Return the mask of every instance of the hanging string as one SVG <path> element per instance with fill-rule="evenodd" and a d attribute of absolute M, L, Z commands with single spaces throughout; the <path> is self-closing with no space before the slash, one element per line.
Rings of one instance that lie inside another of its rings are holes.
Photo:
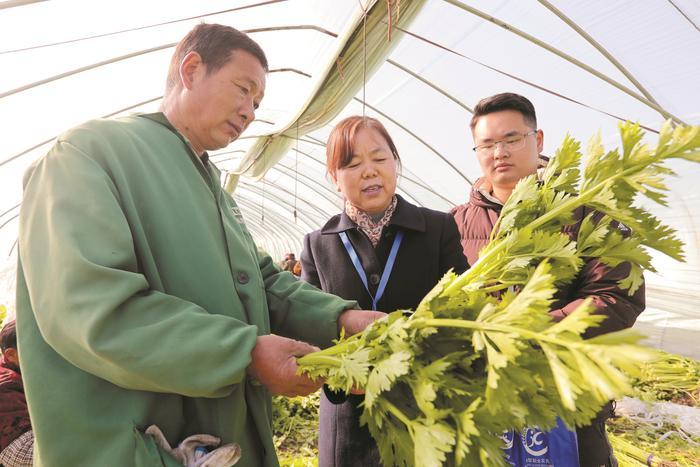
<path fill-rule="evenodd" d="M 295 154 L 294 187 L 294 208 L 293 212 L 294 222 L 297 223 L 297 199 L 298 177 L 298 160 L 299 148 L 298 150 L 299 144 L 299 121 L 297 118 L 296 127 L 296 143 Z"/>
<path fill-rule="evenodd" d="M 387 0 L 387 10 L 388 22 L 387 37 L 389 42 L 391 42 L 392 36 L 392 31 L 395 24 L 398 23 L 400 12 L 401 0 Z M 394 16 L 394 4 L 396 7 L 396 13 Z"/>
<path fill-rule="evenodd" d="M 362 98 L 362 114 L 365 118 L 366 110 L 366 85 L 367 77 L 366 79 L 367 67 L 367 39 L 366 34 L 367 12 L 367 8 L 361 4 L 364 12 L 363 17 L 363 75 Z"/>
<path fill-rule="evenodd" d="M 387 37 L 389 42 L 391 41 L 393 22 L 392 0 L 387 0 L 387 14 L 388 20 Z"/>
<path fill-rule="evenodd" d="M 265 222 L 265 188 L 266 182 L 264 177 L 263 175 L 262 184 L 262 192 L 261 213 L 261 223 L 264 224 Z"/>

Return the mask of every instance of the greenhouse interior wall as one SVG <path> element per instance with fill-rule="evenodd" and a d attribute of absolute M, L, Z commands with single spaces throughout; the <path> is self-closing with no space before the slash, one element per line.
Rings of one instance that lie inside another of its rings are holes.
<path fill-rule="evenodd" d="M 19 212 L 21 208 L 23 173 L 63 131 L 87 119 L 156 111 L 161 103 L 166 69 L 176 41 L 201 21 L 223 23 L 248 32 L 266 51 L 270 64 L 266 95 L 254 121 L 240 139 L 210 157 L 223 173 L 222 182 L 233 194 L 258 245 L 277 259 L 289 252 L 300 254 L 303 236 L 342 210 L 342 200 L 325 171 L 325 142 L 333 125 L 348 115 L 365 114 L 382 120 L 396 141 L 403 163 L 398 192 L 414 204 L 445 211 L 466 201 L 472 184 L 480 175 L 468 126 L 473 107 L 480 98 L 507 91 L 524 95 L 534 102 L 545 138 L 544 155 L 553 156 L 567 133 L 584 144 L 597 133 L 607 148 L 619 145 L 618 125 L 627 119 L 639 123 L 646 130 L 646 139 L 653 144 L 664 121 L 700 125 L 700 3 L 692 0 L 654 1 L 522 1 L 402 1 L 400 15 L 387 18 L 386 2 L 343 0 L 148 2 L 74 2 L 0 1 L 0 204 L 0 303 L 13 310 Z M 646 273 L 647 307 L 635 325 L 653 346 L 700 359 L 700 197 L 698 164 L 676 163 L 669 184 L 668 207 L 644 205 L 676 230 L 685 244 L 685 263 L 655 254 L 655 272 Z"/>

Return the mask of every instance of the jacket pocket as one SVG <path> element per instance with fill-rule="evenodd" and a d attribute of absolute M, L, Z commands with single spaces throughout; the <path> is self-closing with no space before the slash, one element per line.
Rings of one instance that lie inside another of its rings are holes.
<path fill-rule="evenodd" d="M 152 437 L 144 433 L 135 426 L 133 427 L 134 444 L 134 467 L 182 467 L 182 464 L 166 453 L 159 448 Z"/>

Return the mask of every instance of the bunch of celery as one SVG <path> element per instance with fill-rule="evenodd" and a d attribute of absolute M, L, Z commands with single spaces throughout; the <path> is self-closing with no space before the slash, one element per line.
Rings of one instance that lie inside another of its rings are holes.
<path fill-rule="evenodd" d="M 343 338 L 335 346 L 299 359 L 300 370 L 313 377 L 323 377 L 331 388 L 349 391 L 353 386 L 366 390 L 362 419 L 377 441 L 384 465 L 438 466 L 444 463 L 467 466 L 504 464 L 499 433 L 510 428 L 520 429 L 526 426 L 553 427 L 558 415 L 570 426 L 587 423 L 606 402 L 631 391 L 627 375 L 638 375 L 643 362 L 652 359 L 652 352 L 636 345 L 639 336 L 628 330 L 583 341 L 580 334 L 601 321 L 586 301 L 562 322 L 554 323 L 548 314 L 556 288 L 573 280 L 586 260 L 593 258 L 613 267 L 625 261 L 632 263 L 631 274 L 619 284 L 632 294 L 641 284 L 643 269 L 653 270 L 646 246 L 682 260 L 682 245 L 673 230 L 633 203 L 638 192 L 664 205 L 664 176 L 672 174 L 665 162 L 676 157 L 700 163 L 700 127 L 675 127 L 664 125 L 655 149 L 641 143 L 643 134 L 637 125 L 621 124 L 622 149 L 605 152 L 597 137 L 590 142 L 585 167 L 581 178 L 579 143 L 567 137 L 539 181 L 533 176 L 521 180 L 505 205 L 491 241 L 472 268 L 460 276 L 448 272 L 409 318 L 396 311 L 355 337 Z M 575 241 L 562 232 L 562 227 L 573 222 L 572 212 L 583 204 L 599 212 L 584 219 Z M 632 230 L 623 236 L 619 223 Z"/>
<path fill-rule="evenodd" d="M 664 352 L 659 352 L 658 358 L 648 362 L 642 367 L 640 382 L 647 390 L 659 395 L 663 393 L 674 393 L 683 392 L 692 395 L 700 390 L 700 361 L 685 357 Z"/>

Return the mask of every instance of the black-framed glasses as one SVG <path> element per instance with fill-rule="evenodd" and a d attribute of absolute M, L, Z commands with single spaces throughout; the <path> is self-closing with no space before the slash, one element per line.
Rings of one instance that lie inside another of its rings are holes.
<path fill-rule="evenodd" d="M 506 150 L 515 151 L 522 149 L 525 145 L 525 140 L 528 136 L 536 134 L 538 130 L 534 130 L 523 134 L 514 134 L 500 140 L 480 145 L 474 147 L 473 150 L 479 154 L 490 155 L 494 153 L 498 145 L 501 144 Z"/>

